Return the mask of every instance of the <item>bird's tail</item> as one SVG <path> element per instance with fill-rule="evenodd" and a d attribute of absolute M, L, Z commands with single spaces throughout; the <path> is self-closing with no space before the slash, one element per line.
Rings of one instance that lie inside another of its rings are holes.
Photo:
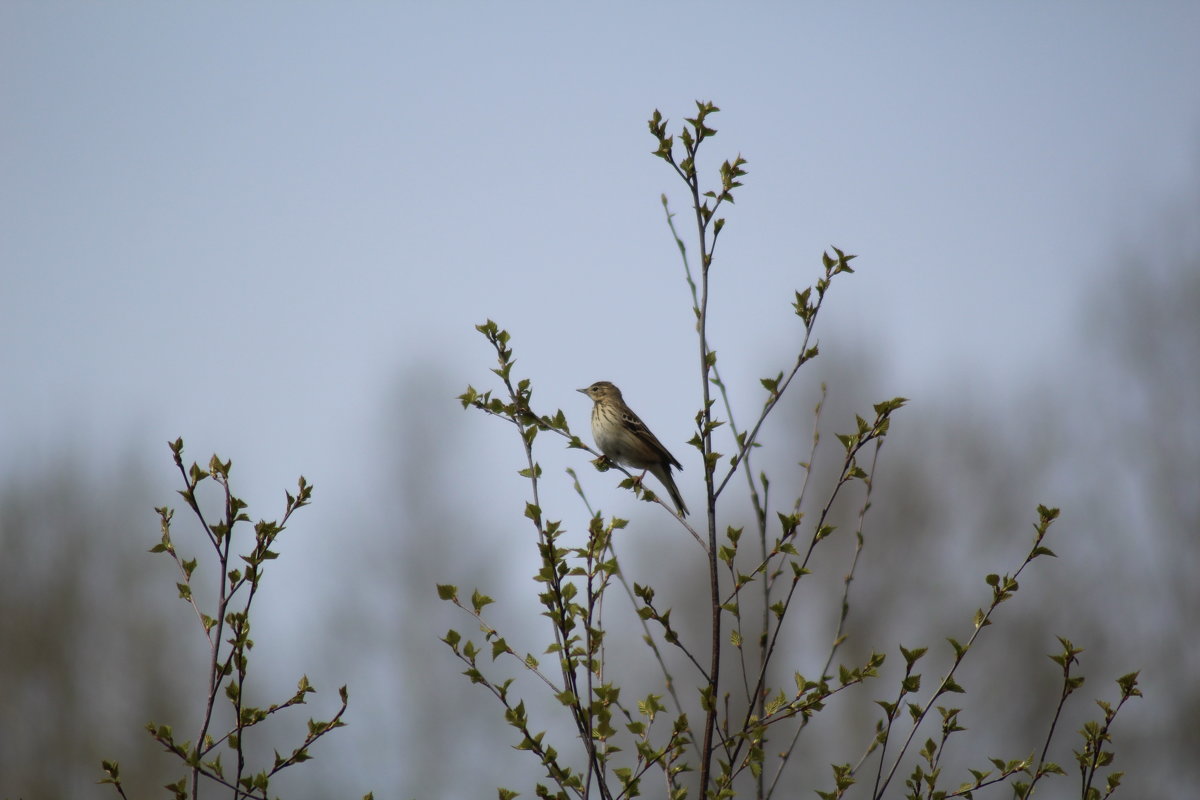
<path fill-rule="evenodd" d="M 686 517 L 689 513 L 686 505 L 672 477 L 669 466 L 664 465 L 652 471 L 664 486 L 667 490 L 677 508 L 680 515 Z"/>

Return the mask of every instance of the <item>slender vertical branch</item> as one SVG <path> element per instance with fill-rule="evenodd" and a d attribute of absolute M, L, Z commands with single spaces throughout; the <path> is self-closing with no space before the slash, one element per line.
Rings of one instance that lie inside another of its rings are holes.
<path fill-rule="evenodd" d="M 706 503 L 711 629 L 708 681 L 702 695 L 705 720 L 702 734 L 699 791 L 701 799 L 707 794 L 710 781 L 718 706 L 717 695 L 720 686 L 721 646 L 721 612 L 714 481 L 715 453 L 712 440 L 712 403 L 709 377 L 716 356 L 709 348 L 707 333 L 707 319 L 711 257 L 707 231 L 712 212 L 702 200 L 695 160 L 697 149 L 706 136 L 716 132 L 705 127 L 706 106 L 700 103 L 697 118 L 688 121 L 695 132 L 694 137 L 685 130 L 682 136 L 686 157 L 678 166 L 668 158 L 688 187 L 691 197 L 700 257 L 699 299 L 696 308 L 702 404 L 698 419 L 704 468 Z"/>
<path fill-rule="evenodd" d="M 845 628 L 849 612 L 849 593 L 864 544 L 864 532 L 866 514 L 870 507 L 877 465 L 883 440 L 879 438 L 874 449 L 871 466 L 865 479 L 865 491 L 862 505 L 859 510 L 856 534 L 856 545 L 847 571 L 844 578 L 839 617 L 829 650 L 821 672 L 822 676 L 829 674 L 836 654 L 845 638 Z M 773 796 L 783 771 L 808 723 L 809 717 L 803 717 L 787 747 L 780 757 L 780 762 L 769 787 L 765 794 L 767 798 Z M 818 405 L 817 410 L 818 417 L 822 406 Z M 814 450 L 816 437 L 814 433 Z"/>

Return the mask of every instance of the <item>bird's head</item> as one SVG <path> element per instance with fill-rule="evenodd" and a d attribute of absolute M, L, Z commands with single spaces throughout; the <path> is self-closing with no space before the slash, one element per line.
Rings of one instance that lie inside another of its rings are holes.
<path fill-rule="evenodd" d="M 578 389 L 577 391 L 586 395 L 591 398 L 594 402 L 599 402 L 607 399 L 616 400 L 621 400 L 622 395 L 619 389 L 613 383 L 606 381 L 598 381 L 585 388 Z"/>

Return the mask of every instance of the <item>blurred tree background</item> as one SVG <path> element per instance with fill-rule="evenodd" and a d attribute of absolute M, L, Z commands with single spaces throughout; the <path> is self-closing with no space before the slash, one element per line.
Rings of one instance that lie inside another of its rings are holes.
<path fill-rule="evenodd" d="M 200 675 L 198 642 L 184 635 L 174 596 L 174 576 L 147 553 L 156 532 L 151 486 L 161 484 L 146 473 L 147 466 L 119 459 L 102 467 L 66 449 L 54 457 L 27 459 L 28 473 L 9 476 L 0 489 L 0 687 L 0 795 L 7 797 L 75 797 L 95 793 L 100 758 L 118 758 L 138 767 L 130 776 L 130 787 L 141 796 L 159 792 L 168 775 L 143 728 L 150 719 L 187 718 L 191 688 L 186 678 Z"/>
<path fill-rule="evenodd" d="M 799 479 L 796 456 L 806 451 L 819 381 L 830 387 L 821 427 L 827 440 L 877 398 L 906 393 L 913 401 L 897 418 L 883 456 L 866 528 L 867 547 L 851 595 L 850 653 L 927 644 L 937 651 L 947 635 L 960 635 L 986 594 L 982 575 L 1010 569 L 1029 540 L 1038 502 L 1064 509 L 1048 540 L 1060 559 L 1038 563 L 963 678 L 972 753 L 1015 757 L 1043 735 L 1056 689 L 1056 668 L 1047 658 L 1059 633 L 1085 648 L 1081 670 L 1088 678 L 1059 740 L 1059 763 L 1073 764 L 1065 748 L 1096 697 L 1112 698 L 1116 676 L 1139 669 L 1144 696 L 1119 718 L 1114 741 L 1128 796 L 1183 796 L 1200 781 L 1199 751 L 1200 651 L 1190 620 L 1200 604 L 1200 272 L 1200 203 L 1188 199 L 1146 235 L 1114 248 L 1113 267 L 1101 283 L 1078 287 L 1079 306 L 1061 311 L 1078 319 L 1077 365 L 1060 373 L 1027 375 L 1003 392 L 984 393 L 971 373 L 945 377 L 950 391 L 932 397 L 887 383 L 886 349 L 864 352 L 840 347 L 838 331 L 824 331 L 821 356 L 756 457 L 777 483 Z M 368 494 L 378 501 L 343 512 L 345 537 L 330 592 L 287 650 L 299 658 L 270 671 L 284 693 L 304 670 L 351 683 L 350 727 L 329 738 L 281 789 L 289 796 L 476 797 L 536 775 L 535 762 L 510 748 L 514 741 L 488 696 L 468 684 L 437 638 L 461 620 L 435 598 L 436 580 L 479 586 L 497 598 L 501 622 L 541 642 L 531 579 L 535 554 L 515 496 L 500 509 L 479 505 L 483 490 L 506 492 L 518 458 L 472 464 L 473 438 L 487 428 L 467 420 L 453 399 L 464 381 L 440 368 L 420 367 L 401 375 L 371 427 L 381 453 Z M 7 478 L 0 490 L 0 794 L 6 797 L 100 797 L 98 760 L 117 757 L 137 796 L 152 796 L 175 771 L 141 728 L 150 719 L 188 724 L 197 712 L 199 640 L 166 561 L 146 553 L 159 535 L 152 507 L 165 502 L 169 462 L 96 464 L 67 449 Z M 576 460 L 591 500 L 636 521 L 617 544 L 628 573 L 653 573 L 659 588 L 685 607 L 694 576 L 676 565 L 692 545 Z M 855 759 L 869 734 L 877 683 L 843 709 L 859 722 L 830 733 L 795 767 L 806 788 L 825 779 L 828 761 Z M 835 623 L 837 594 L 809 595 L 803 616 L 817 651 L 793 653 L 796 669 L 814 670 Z M 284 605 L 305 590 L 293 583 L 268 589 Z M 578 505 L 560 511 L 576 531 L 584 529 L 585 512 Z M 840 561 L 823 561 L 829 586 L 841 580 Z M 1055 781 L 1051 796 L 1069 796 L 1073 778 Z M 586 407 L 564 409 L 582 430 Z M 872 279 L 866 257 L 855 280 Z M 488 366 L 481 346 L 478 374 Z"/>

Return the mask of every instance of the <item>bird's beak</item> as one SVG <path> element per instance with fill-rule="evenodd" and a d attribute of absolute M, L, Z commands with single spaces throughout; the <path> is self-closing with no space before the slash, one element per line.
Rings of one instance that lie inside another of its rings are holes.
<path fill-rule="evenodd" d="M 587 389 L 585 388 L 582 388 L 575 390 L 580 393 L 587 394 Z"/>

